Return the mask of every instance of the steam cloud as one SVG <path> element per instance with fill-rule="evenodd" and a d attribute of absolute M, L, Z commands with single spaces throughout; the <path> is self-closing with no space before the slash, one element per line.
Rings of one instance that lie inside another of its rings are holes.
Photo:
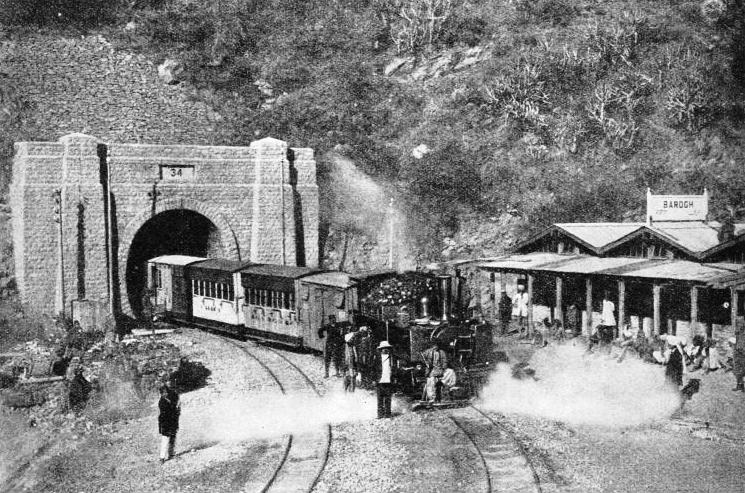
<path fill-rule="evenodd" d="M 379 183 L 357 168 L 353 161 L 334 153 L 328 153 L 327 158 L 329 175 L 327 181 L 330 192 L 327 200 L 328 213 L 335 225 L 349 232 L 360 232 L 371 239 L 376 240 L 378 244 L 387 249 L 390 242 L 390 228 L 392 222 L 394 243 L 394 256 L 399 270 L 412 269 L 415 265 L 410 239 L 405 235 L 408 229 L 406 216 L 395 203 L 391 209 L 390 200 L 396 196 L 391 186 Z"/>
<path fill-rule="evenodd" d="M 542 417 L 577 425 L 596 425 L 608 427 L 623 427 L 639 425 L 670 416 L 680 405 L 680 395 L 666 383 L 662 367 L 644 363 L 640 360 L 626 359 L 622 364 L 605 354 L 585 354 L 585 347 L 568 345 L 550 346 L 536 352 L 531 361 L 531 367 L 536 370 L 537 380 L 518 380 L 511 377 L 510 366 L 501 364 L 482 393 L 480 406 L 498 411 Z"/>
<path fill-rule="evenodd" d="M 200 439 L 207 442 L 233 443 L 251 440 L 272 438 L 291 433 L 298 434 L 317 430 L 322 425 L 374 419 L 377 411 L 375 395 L 361 390 L 354 393 L 332 392 L 321 397 L 309 394 L 290 394 L 283 396 L 275 393 L 255 394 L 241 398 L 222 399 L 205 410 L 191 416 L 185 411 L 183 429 L 199 430 Z M 394 400 L 393 406 L 403 412 L 403 404 Z M 199 422 L 189 423 L 190 418 Z"/>

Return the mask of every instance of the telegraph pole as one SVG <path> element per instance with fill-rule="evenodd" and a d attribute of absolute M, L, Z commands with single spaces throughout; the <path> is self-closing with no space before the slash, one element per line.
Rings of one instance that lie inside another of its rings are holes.
<path fill-rule="evenodd" d="M 66 315 L 65 304 L 66 304 L 65 295 L 64 255 L 63 226 L 63 198 L 61 189 L 55 189 L 52 194 L 54 202 L 54 212 L 55 216 L 54 220 L 58 226 L 58 257 L 57 280 L 57 288 L 55 302 L 55 306 L 57 313 L 62 315 L 63 319 Z"/>
<path fill-rule="evenodd" d="M 116 332 L 116 322 L 114 302 L 115 296 L 114 273 L 114 261 L 115 263 L 114 252 L 113 226 L 114 216 L 112 206 L 111 173 L 111 164 L 108 157 L 105 162 L 106 166 L 106 191 L 107 223 L 107 232 L 108 240 L 107 244 L 108 262 L 108 279 L 109 313 L 115 334 Z"/>
<path fill-rule="evenodd" d="M 392 269 L 394 268 L 394 206 L 393 208 L 394 201 L 391 197 L 389 204 L 389 268 Z"/>

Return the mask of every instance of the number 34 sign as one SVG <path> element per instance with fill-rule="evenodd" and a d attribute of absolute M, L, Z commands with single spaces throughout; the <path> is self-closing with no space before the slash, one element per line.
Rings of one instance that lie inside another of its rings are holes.
<path fill-rule="evenodd" d="M 164 181 L 190 181 L 194 179 L 194 166 L 161 166 L 161 179 Z"/>

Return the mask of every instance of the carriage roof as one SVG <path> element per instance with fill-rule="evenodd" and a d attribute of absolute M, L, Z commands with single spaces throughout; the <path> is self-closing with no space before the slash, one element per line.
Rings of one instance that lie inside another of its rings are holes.
<path fill-rule="evenodd" d="M 327 272 L 323 272 L 307 276 L 302 279 L 302 283 L 310 283 L 320 285 L 345 289 L 356 285 L 357 283 L 350 274 L 339 271 L 331 271 Z"/>
<path fill-rule="evenodd" d="M 193 263 L 190 267 L 195 270 L 202 270 L 219 271 L 229 273 L 234 273 L 251 264 L 250 262 L 224 259 L 212 258 Z"/>
<path fill-rule="evenodd" d="M 182 266 L 189 265 L 193 263 L 205 260 L 207 259 L 205 257 L 201 257 L 182 255 L 164 255 L 162 256 L 156 257 L 149 260 L 150 263 L 164 264 Z"/>

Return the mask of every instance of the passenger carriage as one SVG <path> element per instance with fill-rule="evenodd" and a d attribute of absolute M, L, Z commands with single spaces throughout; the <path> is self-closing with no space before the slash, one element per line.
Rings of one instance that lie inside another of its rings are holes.
<path fill-rule="evenodd" d="M 262 264 L 246 266 L 240 272 L 240 284 L 242 292 L 242 317 L 239 322 L 244 326 L 245 336 L 262 339 L 272 340 L 299 347 L 305 346 L 319 349 L 318 345 L 314 343 L 317 338 L 308 322 L 302 323 L 300 319 L 302 312 L 298 308 L 300 284 L 305 277 L 317 272 L 319 270 L 303 267 Z"/>
<path fill-rule="evenodd" d="M 192 310 L 191 314 L 195 323 L 212 325 L 219 329 L 225 330 L 239 336 L 243 336 L 240 303 L 241 270 L 251 263 L 222 259 L 207 259 L 189 264 L 186 269 L 190 288 L 191 304 Z"/>
<path fill-rule="evenodd" d="M 187 272 L 187 267 L 196 262 L 207 260 L 207 258 L 182 255 L 165 255 L 151 259 L 148 263 L 148 286 L 154 290 L 154 304 L 159 313 L 168 318 L 190 321 L 192 316 L 192 307 L 191 284 Z"/>

